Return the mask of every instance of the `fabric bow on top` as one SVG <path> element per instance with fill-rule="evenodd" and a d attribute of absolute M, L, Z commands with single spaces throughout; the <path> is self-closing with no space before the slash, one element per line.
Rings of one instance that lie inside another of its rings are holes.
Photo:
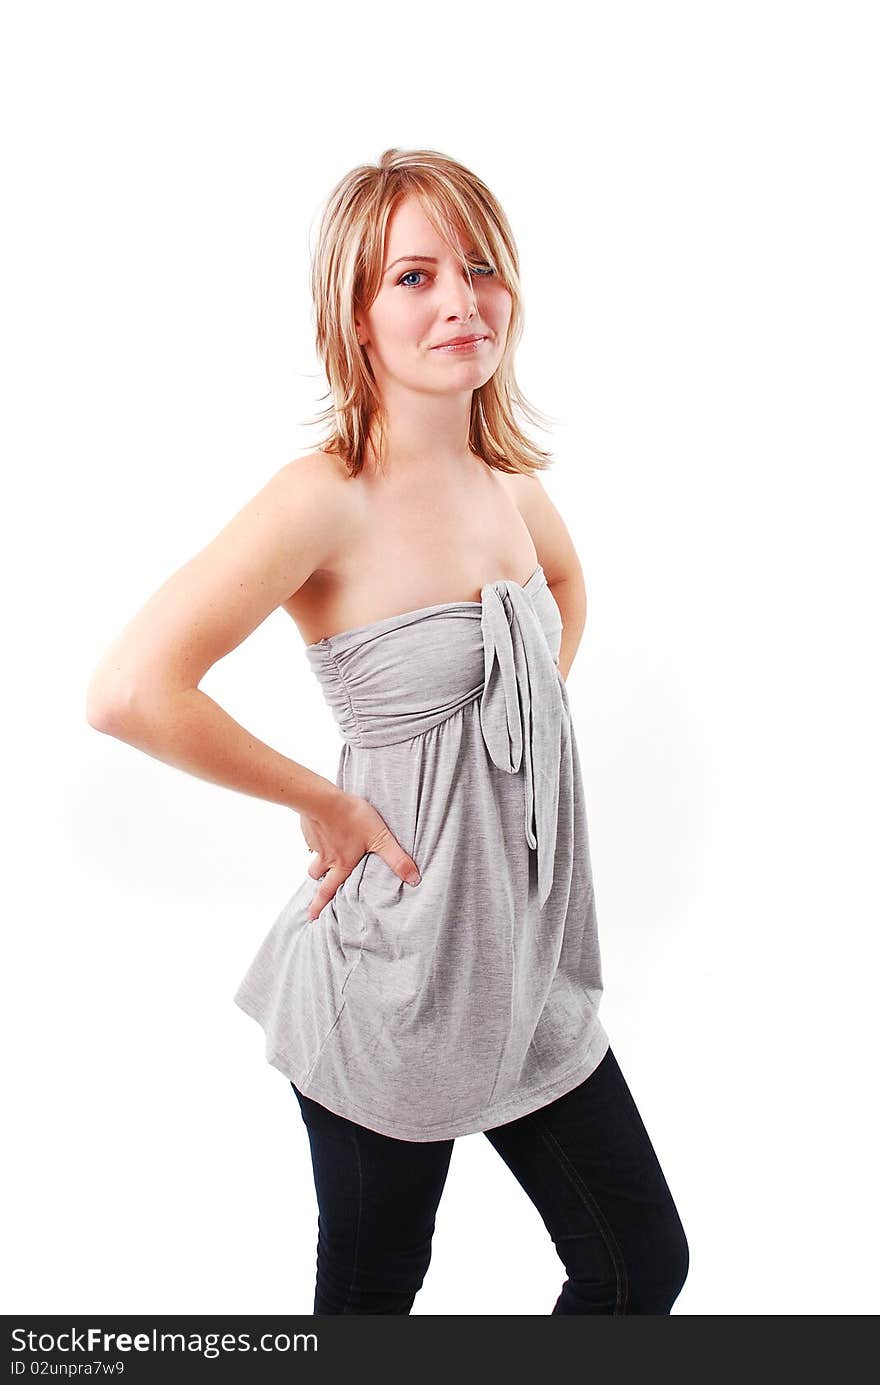
<path fill-rule="evenodd" d="M 484 657 L 484 684 L 480 705 L 480 726 L 491 760 L 500 769 L 515 774 L 524 762 L 525 834 L 529 847 L 537 851 L 538 902 L 543 906 L 552 888 L 557 835 L 562 737 L 571 720 L 563 682 L 540 621 L 527 594 L 518 583 L 504 580 L 486 585 L 481 592 Z"/>

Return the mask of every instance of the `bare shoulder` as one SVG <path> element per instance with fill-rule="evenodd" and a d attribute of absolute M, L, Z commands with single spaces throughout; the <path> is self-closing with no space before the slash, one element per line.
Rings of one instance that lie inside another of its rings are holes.
<path fill-rule="evenodd" d="M 570 534 L 562 516 L 554 504 L 538 473 L 499 473 L 507 491 L 516 505 L 520 515 L 528 528 L 538 554 L 538 558 L 550 584 L 581 576 L 580 563 Z"/>
<path fill-rule="evenodd" d="M 340 551 L 345 549 L 350 521 L 354 513 L 351 479 L 345 464 L 338 457 L 322 452 L 313 452 L 292 460 L 283 466 L 270 479 L 264 492 L 270 492 L 288 516 L 290 538 L 309 559 L 307 577 L 313 571 L 333 562 Z"/>
<path fill-rule="evenodd" d="M 525 517 L 524 510 L 534 509 L 549 498 L 537 474 L 511 473 L 499 471 L 498 476 L 507 491 Z"/>
<path fill-rule="evenodd" d="M 498 472 L 508 494 L 513 501 L 535 540 L 537 531 L 550 520 L 555 511 L 549 495 L 537 473 L 510 473 Z"/>
<path fill-rule="evenodd" d="M 271 479 L 281 491 L 286 488 L 291 495 L 305 496 L 318 494 L 323 501 L 338 504 L 344 503 L 348 493 L 349 472 L 342 460 L 330 454 L 316 451 L 291 460 L 280 468 Z"/>
<path fill-rule="evenodd" d="M 90 684 L 90 704 L 100 709 L 129 703 L 138 688 L 141 704 L 147 707 L 156 690 L 197 687 L 209 667 L 229 653 L 308 581 L 313 573 L 334 564 L 351 530 L 351 505 L 338 462 L 318 452 L 292 461 L 279 468 L 204 547 L 172 574 L 137 613 L 107 651 Z"/>

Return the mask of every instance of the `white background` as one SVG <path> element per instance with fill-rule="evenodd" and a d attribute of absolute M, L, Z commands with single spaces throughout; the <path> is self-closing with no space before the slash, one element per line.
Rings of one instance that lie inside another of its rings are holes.
<path fill-rule="evenodd" d="M 876 7 L 851 3 L 544 3 L 516 19 L 505 4 L 301 8 L 281 3 L 9 4 L 2 26 L 3 292 L 6 840 L 3 1017 L 6 1102 L 4 1312 L 311 1313 L 317 1212 L 306 1133 L 288 1081 L 264 1060 L 262 1030 L 231 1001 L 240 976 L 310 859 L 295 813 L 193 778 L 92 729 L 84 717 L 87 679 L 107 644 L 165 578 L 204 545 L 281 465 L 315 445 L 308 420 L 329 401 L 313 345 L 308 249 L 324 197 L 345 171 L 393 146 L 440 148 L 476 170 L 505 205 L 521 252 L 527 325 L 516 368 L 527 398 L 557 421 L 534 439 L 557 457 L 544 482 L 574 536 L 588 587 L 588 624 L 568 683 L 583 764 L 604 969 L 603 1020 L 666 1174 L 690 1242 L 691 1272 L 673 1311 L 689 1315 L 876 1313 L 876 1085 L 877 635 L 878 127 Z M 564 1271 L 537 1212 L 482 1134 L 457 1140 L 417 1314 L 549 1314 Z M 201 685 L 254 734 L 332 779 L 341 743 L 290 618 L 277 611 Z"/>

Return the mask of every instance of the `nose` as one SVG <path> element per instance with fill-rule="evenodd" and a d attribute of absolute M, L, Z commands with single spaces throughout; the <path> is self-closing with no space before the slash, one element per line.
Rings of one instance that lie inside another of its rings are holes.
<path fill-rule="evenodd" d="M 464 279 L 460 270 L 457 266 L 445 296 L 447 301 L 447 316 L 456 317 L 462 321 L 467 321 L 474 316 L 476 309 L 475 291 L 471 279 Z"/>

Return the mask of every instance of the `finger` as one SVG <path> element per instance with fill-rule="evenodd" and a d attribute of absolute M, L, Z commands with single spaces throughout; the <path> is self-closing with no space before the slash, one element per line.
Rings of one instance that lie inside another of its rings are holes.
<path fill-rule="evenodd" d="M 396 839 L 391 838 L 388 843 L 375 850 L 375 854 L 380 855 L 387 863 L 399 878 L 412 885 L 420 884 L 421 875 L 413 858 L 406 853 Z"/>
<path fill-rule="evenodd" d="M 335 894 L 339 886 L 346 877 L 347 872 L 338 866 L 328 870 L 325 877 L 319 886 L 310 904 L 307 915 L 310 920 L 316 919 L 323 909 Z"/>
<path fill-rule="evenodd" d="M 387 863 L 398 877 L 413 885 L 420 883 L 420 873 L 412 857 L 406 853 L 387 825 L 383 823 L 380 829 L 369 845 L 369 850 L 378 855 Z"/>
<path fill-rule="evenodd" d="M 314 879 L 318 879 L 326 873 L 327 868 L 323 863 L 319 854 L 314 859 L 309 862 L 307 870 L 310 877 Z"/>

